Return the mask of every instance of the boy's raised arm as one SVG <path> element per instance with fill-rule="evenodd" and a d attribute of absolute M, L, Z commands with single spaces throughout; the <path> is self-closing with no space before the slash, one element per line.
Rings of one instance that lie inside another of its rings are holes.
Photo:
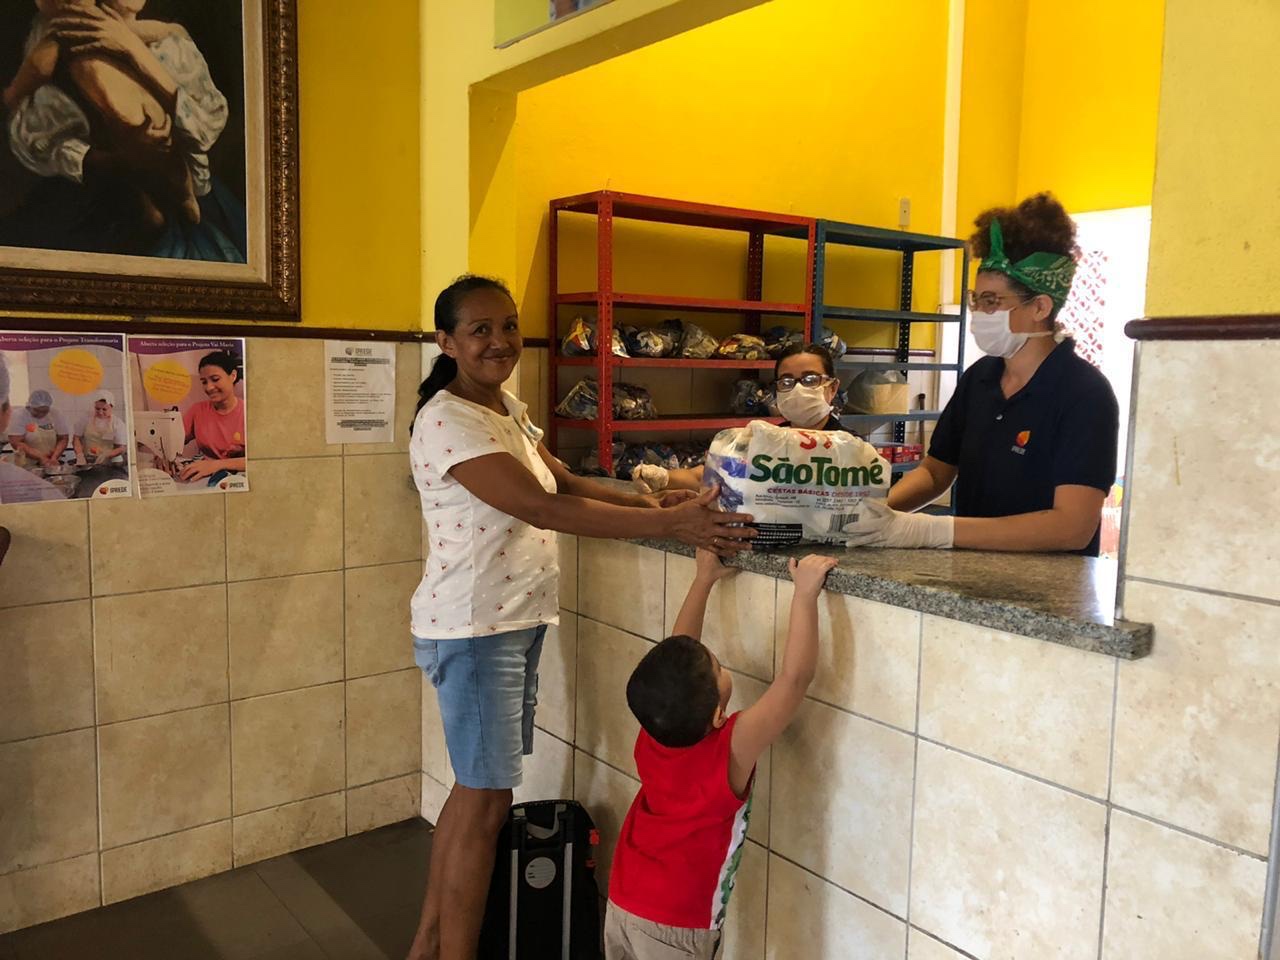
<path fill-rule="evenodd" d="M 745 792 L 755 765 L 761 754 L 780 736 L 797 712 L 815 672 L 818 648 L 818 620 L 817 599 L 828 572 L 837 565 L 837 558 L 809 555 L 798 561 L 792 558 L 789 565 L 795 588 L 791 607 L 787 641 L 780 670 L 760 700 L 739 715 L 732 734 L 730 764 L 730 785 L 738 795 Z"/>
<path fill-rule="evenodd" d="M 716 555 L 707 550 L 699 548 L 696 554 L 696 571 L 695 576 L 675 621 L 672 631 L 673 635 L 685 635 L 700 641 L 703 630 L 706 605 L 712 588 L 717 581 L 733 574 L 736 570 L 721 563 Z"/>

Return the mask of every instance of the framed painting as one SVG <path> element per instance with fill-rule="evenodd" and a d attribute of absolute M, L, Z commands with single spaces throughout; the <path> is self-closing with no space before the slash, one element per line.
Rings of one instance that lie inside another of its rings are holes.
<path fill-rule="evenodd" d="M 296 0 L 0 0 L 0 85 L 4 122 L 0 129 L 0 309 L 298 320 L 300 312 L 296 30 Z"/>

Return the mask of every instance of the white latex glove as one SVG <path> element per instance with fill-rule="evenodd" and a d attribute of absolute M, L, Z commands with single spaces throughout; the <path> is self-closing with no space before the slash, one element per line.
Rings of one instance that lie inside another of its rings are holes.
<path fill-rule="evenodd" d="M 888 506 L 882 499 L 863 499 L 859 507 L 860 516 L 858 521 L 845 527 L 844 532 L 849 536 L 846 542 L 849 547 L 921 548 L 952 549 L 954 542 L 954 517 L 896 511 Z"/>
<path fill-rule="evenodd" d="M 642 464 L 632 470 L 632 483 L 641 493 L 657 493 L 667 488 L 669 481 L 669 471 L 665 468 L 657 465 L 647 464 Z"/>

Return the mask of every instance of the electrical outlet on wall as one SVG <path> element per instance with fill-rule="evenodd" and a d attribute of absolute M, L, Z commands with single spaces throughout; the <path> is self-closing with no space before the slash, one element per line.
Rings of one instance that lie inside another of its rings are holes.
<path fill-rule="evenodd" d="M 899 198 L 898 213 L 898 224 L 900 229 L 905 229 L 910 226 L 911 214 L 911 203 L 910 198 Z"/>

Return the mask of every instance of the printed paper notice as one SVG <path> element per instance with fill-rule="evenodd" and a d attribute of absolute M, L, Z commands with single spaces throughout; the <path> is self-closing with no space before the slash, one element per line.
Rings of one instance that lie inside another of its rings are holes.
<path fill-rule="evenodd" d="M 395 404 L 395 366 L 396 344 L 337 341 L 325 341 L 326 417 L 326 443 L 388 443 L 394 440 Z"/>

